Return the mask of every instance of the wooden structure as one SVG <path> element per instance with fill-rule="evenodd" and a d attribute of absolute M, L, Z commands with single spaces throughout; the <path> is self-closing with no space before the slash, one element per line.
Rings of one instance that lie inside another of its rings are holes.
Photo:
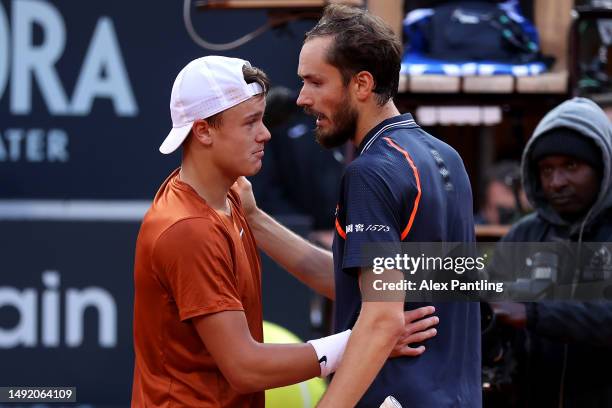
<path fill-rule="evenodd" d="M 502 237 L 507 234 L 510 229 L 510 225 L 475 225 L 475 232 L 477 241 L 483 242 L 484 241 L 497 241 Z"/>
<path fill-rule="evenodd" d="M 477 96 L 481 103 L 494 103 L 499 99 L 511 104 L 519 97 L 528 94 L 537 98 L 531 100 L 539 103 L 536 95 L 543 95 L 544 99 L 552 103 L 553 99 L 545 97 L 555 95 L 554 102 L 558 101 L 569 94 L 570 63 L 568 59 L 569 49 L 569 38 L 574 0 L 534 0 L 535 23 L 539 32 L 542 53 L 555 57 L 555 63 L 551 71 L 539 75 L 518 77 L 510 75 L 471 76 L 426 75 L 401 76 L 399 89 L 400 93 L 421 94 L 426 98 L 422 101 L 429 103 L 428 99 L 448 100 L 449 95 L 464 94 L 463 100 L 452 98 L 456 104 L 474 104 L 474 98 L 468 96 Z M 303 12 L 311 12 L 308 17 L 315 17 L 327 3 L 340 3 L 361 6 L 366 5 L 366 0 L 197 0 L 196 5 L 200 10 L 221 9 L 268 9 L 271 16 L 288 15 Z M 400 38 L 402 31 L 402 23 L 405 13 L 403 0 L 367 0 L 367 6 L 371 12 L 381 17 L 390 24 Z M 444 95 L 444 98 L 436 98 L 435 94 Z"/>
<path fill-rule="evenodd" d="M 569 45 L 569 36 L 572 17 L 573 0 L 534 0 L 534 6 L 535 24 L 539 32 L 541 49 L 544 55 L 552 55 L 555 59 L 555 63 L 551 71 L 540 75 L 516 77 L 511 75 L 469 76 L 426 75 L 404 76 L 400 82 L 400 92 L 417 93 L 434 93 L 451 94 L 455 93 L 474 94 L 492 94 L 502 95 L 515 93 L 520 94 L 546 94 L 567 95 L 569 90 L 569 65 L 568 61 Z M 398 16 L 404 17 L 403 2 L 398 0 L 372 1 L 371 9 L 389 22 L 395 30 L 401 29 L 401 19 L 398 24 Z"/>

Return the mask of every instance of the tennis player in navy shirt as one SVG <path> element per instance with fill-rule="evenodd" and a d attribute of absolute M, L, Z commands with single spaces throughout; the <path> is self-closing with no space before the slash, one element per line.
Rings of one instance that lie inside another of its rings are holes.
<path fill-rule="evenodd" d="M 384 301 L 368 301 L 361 286 L 372 273 L 372 264 L 362 251 L 363 244 L 383 242 L 398 246 L 403 242 L 474 242 L 474 232 L 470 183 L 461 159 L 454 149 L 423 131 L 408 113 L 401 116 L 392 99 L 397 92 L 400 68 L 401 46 L 391 29 L 380 19 L 361 9 L 338 5 L 329 5 L 317 25 L 307 33 L 300 55 L 298 73 L 304 82 L 296 103 L 316 118 L 315 136 L 322 146 L 333 148 L 350 141 L 358 148 L 358 155 L 346 168 L 336 211 L 333 259 L 324 251 L 313 250 L 257 208 L 251 195 L 241 194 L 247 217 L 260 247 L 269 255 L 310 287 L 335 299 L 335 330 L 339 333 L 350 327 L 352 331 L 333 380 L 318 407 L 378 407 L 388 395 L 394 396 L 403 406 L 412 408 L 481 407 L 480 316 L 478 303 L 450 302 L 434 304 L 439 322 L 436 336 L 426 340 L 408 356 L 389 359 L 390 351 L 401 338 L 405 320 L 404 312 L 423 305 L 406 303 L 403 297 Z M 247 182 L 239 179 L 239 187 L 244 190 Z M 400 274 L 396 269 L 384 272 Z"/>
<path fill-rule="evenodd" d="M 470 242 L 474 240 L 471 189 L 462 161 L 454 149 L 422 130 L 409 113 L 385 120 L 368 132 L 359 145 L 358 155 L 347 168 L 343 178 L 337 212 L 336 232 L 333 249 L 336 289 L 335 317 L 336 331 L 341 331 L 354 326 L 362 308 L 362 299 L 358 279 L 359 269 L 372 265 L 362 252 L 363 244 L 378 242 Z M 372 407 L 386 395 L 392 395 L 406 407 L 481 407 L 480 367 L 480 325 L 478 304 L 467 302 L 435 303 L 437 315 L 440 319 L 437 336 L 426 343 L 426 352 L 417 358 L 388 359 L 357 406 Z M 405 307 L 414 308 L 416 304 L 407 303 Z M 349 355 L 345 351 L 344 364 Z"/>
<path fill-rule="evenodd" d="M 354 327 L 341 364 L 330 386 L 330 392 L 336 389 L 354 390 L 344 399 L 333 401 L 323 398 L 322 405 L 376 407 L 385 396 L 392 395 L 406 407 L 481 407 L 480 362 L 480 316 L 478 303 L 458 302 L 436 304 L 436 312 L 439 318 L 438 335 L 426 343 L 427 351 L 417 358 L 384 359 L 384 352 L 393 342 L 392 330 L 374 322 L 372 309 L 385 309 L 379 316 L 397 316 L 404 306 L 403 302 L 362 302 L 358 276 L 373 266 L 362 254 L 362 244 L 376 242 L 474 242 L 472 194 L 468 177 L 461 159 L 454 149 L 423 131 L 409 114 L 400 115 L 392 100 L 398 87 L 401 47 L 391 30 L 384 22 L 362 10 L 340 6 L 328 7 L 320 22 L 308 33 L 300 55 L 298 71 L 304 83 L 297 103 L 317 118 L 317 138 L 323 146 L 332 147 L 350 140 L 358 147 L 358 157 L 346 167 L 337 208 L 336 233 L 333 246 L 336 302 L 335 307 L 336 331 Z"/>

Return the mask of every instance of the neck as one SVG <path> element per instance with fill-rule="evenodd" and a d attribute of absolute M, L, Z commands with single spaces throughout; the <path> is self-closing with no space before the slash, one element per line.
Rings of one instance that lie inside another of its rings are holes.
<path fill-rule="evenodd" d="M 355 138 L 353 140 L 354 146 L 359 146 L 369 131 L 384 120 L 400 115 L 399 111 L 394 104 L 392 100 L 389 100 L 386 104 L 381 107 L 377 105 L 375 101 L 370 101 L 369 103 L 375 106 L 370 106 L 360 112 L 357 127 Z"/>
<path fill-rule="evenodd" d="M 578 213 L 562 213 L 564 214 L 559 213 L 559 216 L 564 220 L 570 223 L 574 223 L 580 221 L 582 221 L 586 215 L 587 212 L 582 212 Z"/>
<path fill-rule="evenodd" d="M 218 211 L 227 213 L 229 210 L 227 203 L 227 196 L 230 188 L 235 181 L 235 178 L 229 177 L 212 164 L 212 162 L 209 158 L 199 157 L 197 152 L 193 152 L 185 151 L 181 165 L 179 176 L 181 180 L 192 187 L 196 192 L 200 196 L 206 201 L 209 206 Z"/>

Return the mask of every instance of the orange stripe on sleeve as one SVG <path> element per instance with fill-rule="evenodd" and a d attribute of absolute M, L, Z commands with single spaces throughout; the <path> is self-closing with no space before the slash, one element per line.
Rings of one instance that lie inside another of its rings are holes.
<path fill-rule="evenodd" d="M 420 201 L 421 195 L 421 190 L 420 177 L 417 168 L 408 152 L 403 149 L 394 142 L 388 137 L 384 137 L 384 138 L 390 146 L 399 151 L 406 159 L 411 167 L 416 180 L 417 188 L 417 194 L 410 217 L 408 223 L 406 227 L 403 231 L 401 235 L 401 240 L 404 240 L 407 236 L 411 229 L 417 212 Z"/>
<path fill-rule="evenodd" d="M 335 222 L 335 226 L 338 233 L 345 241 L 346 239 L 346 234 L 339 222 L 338 218 L 336 218 Z"/>

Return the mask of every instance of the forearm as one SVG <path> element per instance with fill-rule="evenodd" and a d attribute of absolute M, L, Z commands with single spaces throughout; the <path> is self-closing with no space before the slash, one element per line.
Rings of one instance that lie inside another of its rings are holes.
<path fill-rule="evenodd" d="M 385 305 L 381 303 L 369 311 L 363 309 L 354 327 L 341 363 L 327 392 L 317 407 L 331 407 L 338 408 L 355 406 L 372 382 L 389 356 L 391 351 L 398 340 L 403 327 L 403 303 L 393 306 L 394 302 L 389 302 Z M 379 306 L 389 307 L 397 309 L 398 313 L 379 313 Z"/>
<path fill-rule="evenodd" d="M 276 262 L 299 280 L 317 292 L 329 298 L 334 299 L 333 259 L 331 252 L 318 247 L 286 228 L 263 211 L 258 209 L 250 216 L 248 220 L 259 247 L 262 250 Z"/>
<path fill-rule="evenodd" d="M 612 302 L 607 301 L 579 302 L 536 302 L 532 304 L 527 304 L 527 327 L 541 335 L 561 341 L 611 347 L 612 343 Z"/>
<path fill-rule="evenodd" d="M 208 315 L 198 316 L 193 319 L 193 323 L 204 344 L 226 379 L 235 390 L 241 393 L 250 393 L 267 389 L 296 383 L 320 375 L 321 370 L 314 347 L 310 344 L 264 344 L 253 339 L 247 321 L 246 316 L 243 311 L 224 311 Z"/>
<path fill-rule="evenodd" d="M 320 375 L 321 371 L 314 348 L 309 344 L 266 344 L 254 342 L 251 350 L 243 360 L 241 369 L 240 392 L 254 392 L 298 383 Z"/>

